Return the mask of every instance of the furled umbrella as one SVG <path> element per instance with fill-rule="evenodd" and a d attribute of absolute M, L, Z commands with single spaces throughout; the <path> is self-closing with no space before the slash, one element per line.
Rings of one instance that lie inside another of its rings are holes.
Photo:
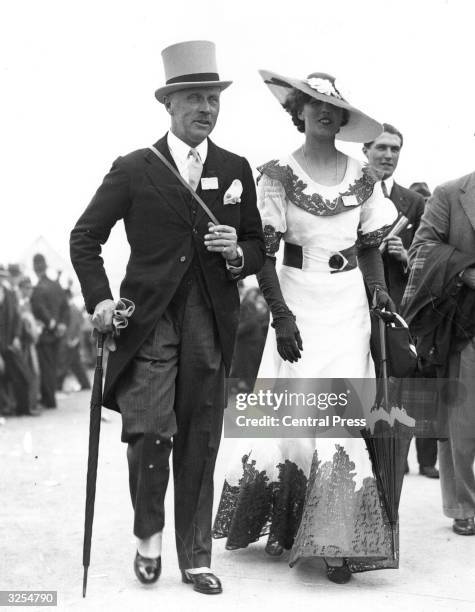
<path fill-rule="evenodd" d="M 102 398 L 103 366 L 103 355 L 105 334 L 97 333 L 97 349 L 96 364 L 90 404 L 90 419 L 87 475 L 83 551 L 83 597 L 86 597 L 88 570 L 90 563 L 91 546 L 94 511 L 100 434 Z M 113 335 L 117 336 L 128 324 L 128 318 L 134 313 L 135 305 L 129 300 L 121 298 L 117 303 L 113 318 Z"/>
<path fill-rule="evenodd" d="M 387 518 L 391 527 L 393 557 L 397 552 L 396 540 L 398 528 L 398 512 L 408 452 L 415 425 L 415 420 L 407 414 L 403 407 L 398 405 L 399 401 L 393 392 L 398 390 L 398 385 L 390 385 L 388 367 L 387 328 L 394 320 L 393 313 L 389 313 L 373 308 L 373 316 L 378 317 L 380 352 L 380 362 L 378 386 L 375 405 L 368 416 L 366 426 L 362 431 L 371 460 L 373 471 Z"/>

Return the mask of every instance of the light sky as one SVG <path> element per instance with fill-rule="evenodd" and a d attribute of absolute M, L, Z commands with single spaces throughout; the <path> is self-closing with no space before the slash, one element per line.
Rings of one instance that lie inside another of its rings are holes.
<path fill-rule="evenodd" d="M 430 187 L 475 170 L 475 126 L 474 31 L 475 3 L 471 0 L 301 0 L 293 3 L 280 0 L 197 1 L 97 0 L 12 0 L 1 3 L 0 28 L 1 109 L 0 120 L 2 194 L 0 224 L 0 264 L 19 260 L 40 234 L 67 260 L 69 233 L 116 157 L 156 141 L 168 129 L 168 115 L 154 97 L 154 90 L 164 83 L 160 49 L 182 40 L 205 39 L 216 41 L 220 76 L 235 81 L 222 95 L 220 117 L 212 138 L 217 144 L 247 157 L 253 167 L 297 148 L 303 139 L 261 80 L 256 70 L 263 67 L 288 76 L 303 77 L 314 71 L 334 73 L 349 102 L 380 121 L 395 124 L 406 137 L 395 179 L 404 185 L 424 179 Z M 122 275 L 129 254 L 122 228 L 115 228 L 104 256 L 114 287 Z M 340 148 L 358 157 L 361 146 L 345 145 Z"/>

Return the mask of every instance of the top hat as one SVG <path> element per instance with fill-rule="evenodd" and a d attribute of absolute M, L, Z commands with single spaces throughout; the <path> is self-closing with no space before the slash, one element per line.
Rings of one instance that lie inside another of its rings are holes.
<path fill-rule="evenodd" d="M 155 90 L 155 96 L 159 102 L 164 103 L 164 97 L 176 91 L 196 87 L 218 87 L 225 90 L 233 81 L 221 81 L 217 70 L 215 44 L 209 41 L 186 41 L 169 46 L 162 51 L 162 58 L 165 71 L 166 85 Z"/>
<path fill-rule="evenodd" d="M 272 92 L 282 105 L 286 102 L 287 97 L 292 89 L 298 89 L 309 96 L 347 110 L 349 117 L 348 123 L 340 128 L 336 138 L 343 141 L 358 142 L 367 142 L 375 139 L 383 130 L 383 125 L 349 104 L 343 97 L 335 84 L 335 77 L 325 73 L 312 73 L 305 79 L 290 78 L 265 70 L 258 70 L 261 76 Z"/>

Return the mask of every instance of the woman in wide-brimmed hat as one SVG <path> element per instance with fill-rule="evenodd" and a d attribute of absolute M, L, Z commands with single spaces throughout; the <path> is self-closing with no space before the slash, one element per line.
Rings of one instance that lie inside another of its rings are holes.
<path fill-rule="evenodd" d="M 259 168 L 258 202 L 263 223 L 268 257 L 259 278 L 259 284 L 272 312 L 275 334 L 269 331 L 258 378 L 300 379 L 375 378 L 374 366 L 370 352 L 370 319 L 365 284 L 381 305 L 392 305 L 386 289 L 378 246 L 387 228 L 395 219 L 394 206 L 384 198 L 380 183 L 362 163 L 338 150 L 334 139 L 358 142 L 374 140 L 382 130 L 381 124 L 350 105 L 343 97 L 333 77 L 324 73 L 313 73 L 306 79 L 287 78 L 268 71 L 259 71 L 265 82 L 305 137 L 304 144 L 290 155 L 272 160 Z M 240 548 L 269 532 L 266 551 L 273 556 L 291 548 L 290 565 L 305 557 L 323 557 L 326 562 L 328 579 L 340 583 L 348 581 L 354 571 L 397 566 L 397 551 L 392 550 L 391 531 L 384 519 L 368 455 L 362 438 L 350 439 L 351 433 L 347 439 L 311 438 L 246 441 L 248 452 L 234 474 L 229 473 L 214 526 L 215 537 L 227 536 L 227 549 Z M 283 238 L 284 244 L 283 265 L 276 275 L 275 256 Z"/>

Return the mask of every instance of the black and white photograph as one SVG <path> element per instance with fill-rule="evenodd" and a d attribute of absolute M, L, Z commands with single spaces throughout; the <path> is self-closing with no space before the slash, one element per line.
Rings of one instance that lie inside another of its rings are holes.
<path fill-rule="evenodd" d="M 475 158 L 474 4 L 469 0 L 334 0 L 202 2 L 22 0 L 3 3 L 0 24 L 2 213 L 0 235 L 0 607 L 93 612 L 107 610 L 234 611 L 304 609 L 468 612 L 475 609 Z"/>

